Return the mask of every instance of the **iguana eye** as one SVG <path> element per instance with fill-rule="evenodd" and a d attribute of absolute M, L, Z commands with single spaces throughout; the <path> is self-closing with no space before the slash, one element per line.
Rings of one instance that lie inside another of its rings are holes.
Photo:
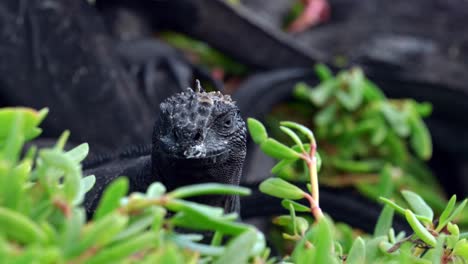
<path fill-rule="evenodd" d="M 231 129 L 233 126 L 235 122 L 238 115 L 238 113 L 236 112 L 232 112 L 225 116 L 224 123 L 224 127 L 227 129 Z"/>
<path fill-rule="evenodd" d="M 236 118 L 236 113 L 230 112 L 227 113 L 219 117 L 215 123 L 217 128 L 216 130 L 218 134 L 225 135 L 231 134 L 233 131 L 234 126 Z"/>
<path fill-rule="evenodd" d="M 224 123 L 225 128 L 230 128 L 233 122 L 232 119 L 232 117 L 231 117 L 227 119 L 226 119 Z"/>

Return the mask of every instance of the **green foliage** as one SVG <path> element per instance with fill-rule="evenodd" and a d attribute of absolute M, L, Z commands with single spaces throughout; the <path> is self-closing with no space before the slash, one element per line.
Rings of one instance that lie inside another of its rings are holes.
<path fill-rule="evenodd" d="M 319 145 L 324 146 L 319 151 L 324 161 L 321 167 L 320 183 L 334 187 L 344 187 L 353 186 L 367 197 L 377 200 L 382 195 L 393 199 L 401 205 L 407 201 L 399 191 L 406 188 L 418 193 L 436 213 L 442 213 L 446 200 L 440 186 L 424 162 L 432 156 L 432 142 L 430 134 L 423 120 L 432 112 L 432 106 L 427 103 L 419 103 L 411 99 L 388 99 L 376 84 L 367 79 L 361 69 L 355 68 L 339 72 L 335 76 L 325 65 L 316 65 L 316 72 L 320 82 L 313 87 L 303 83 L 298 83 L 294 91 L 295 101 L 276 107 L 267 121 L 272 130 L 269 134 L 283 144 L 293 142 L 300 149 L 298 138 L 291 137 L 290 133 L 279 125 L 284 127 L 285 122 L 278 122 L 284 118 L 302 122 L 314 130 Z M 287 180 L 308 181 L 308 175 L 300 160 L 281 161 L 271 172 Z M 272 157 L 283 159 L 278 154 Z M 468 224 L 464 217 L 462 224 Z"/>
<path fill-rule="evenodd" d="M 251 226 L 237 221 L 235 215 L 225 215 L 222 209 L 188 201 L 184 199 L 200 195 L 247 195 L 251 192 L 247 188 L 211 183 L 181 187 L 169 193 L 161 183 L 156 182 L 149 186 L 145 193 L 135 193 L 128 195 L 128 180 L 123 177 L 117 179 L 107 187 L 92 218 L 87 221 L 82 203 L 85 194 L 95 182 L 94 176 L 83 177 L 80 163 L 86 156 L 89 147 L 84 144 L 66 152 L 63 148 L 70 133 L 64 132 L 53 148 L 24 150 L 24 143 L 38 135 L 38 126 L 47 111 L 36 112 L 29 109 L 0 109 L 0 125 L 5 128 L 0 137 L 0 263 L 277 263 L 401 263 L 466 263 L 468 259 L 468 234 L 461 232 L 455 221 L 461 215 L 468 199 L 457 204 L 455 195 L 444 207 L 439 219 L 435 218 L 433 210 L 419 194 L 406 190 L 401 193 L 406 205 L 401 205 L 389 199 L 380 198 L 386 205 L 378 221 L 373 235 L 356 236 L 348 226 L 335 223 L 320 210 L 318 182 L 319 157 L 316 152 L 317 144 L 312 130 L 293 122 L 282 122 L 282 131 L 293 140 L 294 146 L 278 143 L 268 147 L 267 154 L 280 159 L 279 163 L 292 161 L 304 163 L 308 172 L 308 191 L 300 189 L 292 183 L 280 178 L 270 178 L 261 184 L 260 191 L 282 199 L 281 205 L 288 210 L 289 214 L 276 217 L 273 222 L 284 230 L 282 237 L 292 245 L 290 253 L 277 259 L 270 258 L 263 234 Z M 408 236 L 403 233 L 395 234 L 392 224 L 394 212 L 400 213 L 406 218 L 414 233 Z M 259 143 L 277 141 L 269 137 L 261 123 L 252 119 L 247 124 Z M 211 236 L 211 244 L 205 242 Z M 295 153 L 279 155 L 280 152 Z"/>
<path fill-rule="evenodd" d="M 283 259 L 286 263 L 411 263 L 466 263 L 468 259 L 468 242 L 464 234 L 459 232 L 459 227 L 452 221 L 460 215 L 468 200 L 467 198 L 456 206 L 456 199 L 454 195 L 444 208 L 440 218 L 436 220 L 432 209 L 421 196 L 414 192 L 404 189 L 401 194 L 409 208 L 402 206 L 387 198 L 380 198 L 385 204 L 372 235 L 356 236 L 351 233 L 349 227 L 333 223 L 331 219 L 321 214 L 318 194 L 314 190 L 317 186 L 316 173 L 310 173 L 309 194 L 303 191 L 292 183 L 277 177 L 267 179 L 261 184 L 260 190 L 269 195 L 283 199 L 281 205 L 290 211 L 288 215 L 282 215 L 273 219 L 273 223 L 281 227 L 283 231 L 282 236 L 285 241 L 292 242 L 293 251 L 290 256 Z M 305 137 L 311 142 L 312 148 L 301 151 L 299 161 L 304 163 L 309 171 L 316 172 L 316 165 L 313 161 L 313 153 L 307 156 L 308 151 L 316 149 L 315 140 L 311 132 L 301 129 L 299 124 L 288 122 L 288 127 L 293 127 L 307 135 L 313 138 Z M 414 233 L 408 236 L 403 232 L 396 234 L 392 226 L 394 212 L 403 215 Z M 296 147 L 304 144 L 292 130 L 282 130 L 292 138 L 295 145 L 291 147 L 282 144 L 281 149 L 286 147 L 293 151 L 297 151 Z M 292 200 L 300 200 L 305 199 L 309 201 L 309 208 L 304 205 Z M 249 124 L 260 128 L 261 123 L 250 119 Z M 267 136 L 263 129 L 250 129 L 251 133 L 258 131 Z M 265 153 L 277 159 L 279 157 L 269 152 Z M 312 214 L 313 218 L 307 217 L 307 213 Z M 286 161 L 286 156 L 280 163 Z"/>
<path fill-rule="evenodd" d="M 236 215 L 225 215 L 222 209 L 194 203 L 183 199 L 199 195 L 221 194 L 226 195 L 247 195 L 251 191 L 241 187 L 209 183 L 183 187 L 168 193 L 162 184 L 155 182 L 148 189 L 146 193 L 134 193 L 127 196 L 128 188 L 128 180 L 122 177 L 117 179 L 108 186 L 92 219 L 86 220 L 84 209 L 81 204 L 85 194 L 95 182 L 94 176 L 83 177 L 80 162 L 87 156 L 88 146 L 84 144 L 66 152 L 63 148 L 70 133 L 64 132 L 53 148 L 24 150 L 24 142 L 34 138 L 41 132 L 38 127 L 48 110 L 37 112 L 31 109 L 17 108 L 0 109 L 0 263 L 220 263 L 230 263 L 265 262 L 268 258 L 268 251 L 265 247 L 264 237 L 254 227 L 235 221 Z M 206 234 L 215 233 L 218 240 L 224 242 L 210 245 L 199 240 L 204 238 L 199 232 Z"/>
<path fill-rule="evenodd" d="M 24 108 L 12 108 L 0 109 L 0 263 L 271 263 L 468 263 L 468 232 L 460 231 L 460 221 L 465 215 L 466 199 L 458 203 L 454 195 L 447 203 L 433 192 L 435 182 L 421 163 L 431 155 L 432 147 L 429 133 L 421 118 L 431 112 L 431 106 L 408 100 L 388 100 L 374 84 L 367 80 L 359 68 L 333 76 L 325 66 L 317 66 L 317 72 L 322 82 L 313 90 L 303 83 L 297 86 L 296 95 L 315 107 L 316 113 L 311 124 L 318 137 L 306 126 L 291 121 L 281 122 L 274 133 L 268 133 L 263 124 L 255 119 L 248 119 L 248 128 L 253 139 L 267 155 L 279 160 L 272 172 L 280 177 L 267 178 L 260 186 L 260 191 L 281 199 L 281 205 L 290 213 L 275 217 L 272 222 L 280 228 L 285 248 L 279 250 L 283 255 L 271 259 L 264 235 L 251 226 L 238 221 L 236 214 L 224 214 L 223 209 L 192 202 L 185 199 L 201 195 L 249 195 L 251 190 L 242 187 L 210 183 L 187 186 L 168 192 L 162 183 L 155 182 L 143 193 L 128 194 L 129 184 L 125 177 L 118 178 L 107 187 L 92 218 L 87 220 L 82 203 L 85 195 L 95 183 L 95 176 L 84 176 L 80 165 L 90 149 L 86 143 L 67 151 L 63 150 L 70 132 L 64 131 L 54 147 L 41 149 L 25 149 L 25 143 L 37 137 L 41 131 L 39 127 L 48 110 L 36 111 Z M 347 173 L 360 180 L 353 183 L 361 192 L 382 202 L 385 206 L 376 224 L 373 234 L 357 234 L 347 225 L 333 222 L 320 208 L 318 172 L 322 168 L 321 173 L 330 179 L 337 173 Z M 396 233 L 392 226 L 395 213 L 402 215 L 412 229 L 412 234 Z M 293 181 L 296 167 L 302 168 L 301 179 L 307 181 L 307 190 L 297 187 Z M 319 156 L 317 143 L 326 145 Z M 282 132 L 283 138 L 272 138 L 277 132 Z M 377 181 L 367 181 L 369 177 Z"/>
<path fill-rule="evenodd" d="M 260 146 L 263 151 L 272 157 L 280 159 L 296 159 L 299 157 L 299 153 L 292 149 L 287 147 L 283 144 L 276 140 L 271 138 L 269 138 L 262 142 Z"/>
<path fill-rule="evenodd" d="M 268 137 L 268 135 L 264 126 L 259 121 L 252 118 L 248 118 L 247 122 L 248 124 L 248 128 L 251 136 L 253 140 L 256 144 L 262 144 Z"/>
<path fill-rule="evenodd" d="M 247 67 L 239 63 L 228 57 L 224 54 L 214 49 L 205 43 L 201 41 L 191 38 L 186 35 L 174 32 L 163 32 L 160 36 L 163 40 L 167 42 L 171 45 L 192 54 L 191 58 L 192 57 L 196 57 L 196 62 L 206 66 L 211 69 L 222 69 L 225 73 L 235 75 L 245 75 L 247 72 Z"/>
<path fill-rule="evenodd" d="M 261 191 L 272 196 L 282 198 L 295 200 L 304 198 L 304 193 L 301 189 L 290 183 L 286 181 L 279 178 L 270 178 L 261 183 L 260 187 L 259 187 Z"/>

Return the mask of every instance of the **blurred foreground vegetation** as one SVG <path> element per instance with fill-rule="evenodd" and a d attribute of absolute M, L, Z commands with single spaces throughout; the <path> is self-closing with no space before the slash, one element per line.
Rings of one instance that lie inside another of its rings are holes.
<path fill-rule="evenodd" d="M 293 122 L 282 122 L 280 129 L 294 141 L 292 148 L 268 136 L 264 127 L 259 121 L 249 119 L 249 129 L 253 138 L 268 155 L 281 160 L 282 164 L 300 160 L 308 170 L 309 192 L 301 190 L 293 184 L 280 178 L 270 178 L 261 184 L 260 191 L 282 199 L 281 204 L 289 211 L 289 215 L 279 216 L 273 221 L 284 228 L 283 238 L 294 243 L 290 254 L 282 256 L 270 256 L 270 250 L 266 247 L 264 235 L 252 226 L 236 221 L 237 215 L 233 214 L 225 215 L 221 209 L 186 201 L 185 198 L 203 194 L 226 194 L 249 195 L 249 190 L 241 187 L 213 184 L 203 184 L 183 187 L 168 193 L 162 184 L 156 182 L 149 186 L 146 193 L 134 193 L 127 196 L 128 180 L 123 177 L 116 180 L 107 188 L 92 219 L 86 219 L 85 211 L 81 204 L 85 193 L 93 186 L 95 179 L 92 175 L 83 177 L 80 162 L 86 157 L 88 146 L 83 144 L 69 151 L 62 150 L 70 133 L 64 132 L 54 147 L 41 149 L 23 149 L 24 144 L 40 134 L 39 124 L 46 117 L 47 109 L 37 112 L 31 109 L 19 108 L 0 109 L 0 263 L 377 263 L 465 263 L 468 259 L 468 234 L 461 232 L 455 223 L 467 201 L 457 204 L 455 196 L 447 203 L 439 219 L 420 196 L 410 191 L 403 192 L 404 199 L 409 204 L 408 209 L 400 206 L 388 199 L 381 199 L 387 204 L 375 228 L 374 234 L 357 237 L 349 233 L 344 237 L 337 231 L 342 230 L 320 209 L 317 171 L 319 167 L 315 137 L 308 128 Z M 394 211 L 404 214 L 415 234 L 396 233 L 391 226 Z M 309 202 L 307 206 L 294 201 L 303 199 Z M 300 214 L 310 215 L 303 218 Z"/>

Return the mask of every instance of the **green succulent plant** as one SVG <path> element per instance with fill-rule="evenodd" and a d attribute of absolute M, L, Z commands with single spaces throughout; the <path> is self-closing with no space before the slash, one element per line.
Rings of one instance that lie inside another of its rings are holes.
<path fill-rule="evenodd" d="M 146 193 L 133 193 L 128 195 L 128 180 L 124 177 L 117 179 L 106 189 L 97 209 L 92 218 L 87 220 L 82 203 L 85 193 L 93 186 L 95 179 L 93 175 L 84 177 L 80 163 L 88 154 L 88 144 L 82 144 L 68 151 L 63 149 L 70 133 L 64 132 L 54 147 L 41 149 L 33 147 L 28 150 L 23 149 L 24 144 L 39 135 L 41 131 L 38 126 L 47 114 L 47 110 L 36 111 L 24 108 L 0 108 L 0 263 L 244 263 L 250 260 L 259 262 L 269 257 L 263 235 L 252 226 L 236 221 L 237 215 L 225 215 L 222 209 L 194 203 L 183 199 L 202 194 L 229 194 L 246 195 L 251 192 L 243 187 L 215 184 L 202 184 L 184 187 L 168 192 L 163 185 L 157 182 L 148 187 Z M 201 242 L 205 233 L 214 233 L 211 244 Z M 175 231 L 184 227 L 185 233 Z"/>
<path fill-rule="evenodd" d="M 2 108 L 0 112 L 0 263 L 256 263 L 468 263 L 468 232 L 462 231 L 467 199 L 458 202 L 454 195 L 448 202 L 440 199 L 435 210 L 432 202 L 426 202 L 426 196 L 409 187 L 395 195 L 393 175 L 396 166 L 409 175 L 409 170 L 395 159 L 390 158 L 381 166 L 377 163 L 338 162 L 317 146 L 329 133 L 326 127 L 316 127 L 317 140 L 312 130 L 301 124 L 289 121 L 281 122 L 276 131 L 281 131 L 291 144 L 286 144 L 284 138 L 271 137 L 262 123 L 254 119 L 248 119 L 248 128 L 253 139 L 266 154 L 279 160 L 271 172 L 279 176 L 266 179 L 259 187 L 262 192 L 278 198 L 288 214 L 275 217 L 272 222 L 282 229 L 281 237 L 290 247 L 288 253 L 271 256 L 265 235 L 252 226 L 239 221 L 236 214 L 224 214 L 223 209 L 195 203 L 186 199 L 194 196 L 214 194 L 249 195 L 250 190 L 242 187 L 212 183 L 184 186 L 168 193 L 160 182 L 152 183 L 144 193 L 128 193 L 128 180 L 121 176 L 107 187 L 93 216 L 87 220 L 82 203 L 86 193 L 95 183 L 94 175 L 83 175 L 81 163 L 86 157 L 89 149 L 86 143 L 69 150 L 64 150 L 69 134 L 66 130 L 53 147 L 39 149 L 32 147 L 25 149 L 25 144 L 41 134 L 40 124 L 47 114 L 47 109 L 37 111 L 26 108 Z M 354 171 L 370 167 L 380 176 L 375 188 L 383 197 L 372 194 L 384 207 L 372 234 L 357 234 L 346 224 L 335 222 L 320 208 L 319 169 L 321 174 L 331 169 Z M 341 108 L 358 117 L 365 111 L 353 112 L 370 98 L 381 98 L 370 105 L 389 105 L 371 110 L 386 121 L 380 124 L 391 130 L 379 142 L 383 143 L 391 133 L 408 136 L 397 139 L 405 142 L 404 151 L 410 156 L 426 159 L 431 153 L 430 140 L 420 116 L 406 117 L 428 112 L 428 107 L 409 101 L 412 110 L 404 115 L 406 121 L 399 120 L 401 102 L 387 102 L 376 89 L 370 89 L 366 96 L 360 99 L 350 91 L 341 97 L 349 97 L 357 103 L 344 103 Z M 392 227 L 394 213 L 402 214 L 413 233 L 396 232 Z M 301 176 L 307 183 L 307 190 L 299 188 L 293 171 L 294 165 L 302 168 Z M 378 133 L 379 127 L 366 127 L 359 118 L 354 127 L 364 126 L 366 133 Z M 342 157 L 354 157 L 362 154 L 350 144 L 349 154 L 341 153 Z M 390 150 L 378 156 L 382 160 L 397 154 Z M 354 72 L 346 80 L 362 79 L 359 72 Z M 393 127 L 400 122 L 405 123 L 408 129 Z M 318 68 L 322 78 L 328 74 L 325 70 Z M 308 89 L 301 96 L 311 96 Z M 340 101 L 336 94 L 334 102 Z"/>
<path fill-rule="evenodd" d="M 406 202 L 399 190 L 408 189 L 416 192 L 426 200 L 436 212 L 441 214 L 447 199 L 437 180 L 425 163 L 432 155 L 432 139 L 423 119 L 431 114 L 432 106 L 428 103 L 420 103 L 410 99 L 388 99 L 376 84 L 366 78 L 361 69 L 357 68 L 342 71 L 334 75 L 325 65 L 316 65 L 316 72 L 320 82 L 313 87 L 299 82 L 294 89 L 294 100 L 276 107 L 273 112 L 266 120 L 274 135 L 280 142 L 287 143 L 293 142 L 278 128 L 279 120 L 286 118 L 303 123 L 314 131 L 321 148 L 319 152 L 323 160 L 320 179 L 321 184 L 334 187 L 345 187 L 352 186 L 368 197 L 377 200 L 382 196 L 391 197 L 401 204 Z M 297 162 L 273 171 L 284 179 L 298 181 L 307 181 L 308 177 L 302 164 Z M 462 225 L 468 224 L 468 213 L 465 213 L 461 221 Z"/>
<path fill-rule="evenodd" d="M 293 242 L 293 252 L 282 259 L 283 263 L 412 263 L 466 263 L 468 255 L 468 233 L 461 233 L 458 225 L 454 223 L 460 216 L 468 200 L 464 199 L 456 206 L 456 196 L 453 196 L 445 206 L 440 216 L 436 218 L 434 212 L 421 196 L 411 191 L 407 190 L 400 192 L 409 208 L 404 208 L 388 198 L 380 197 L 385 206 L 375 227 L 374 233 L 356 237 L 349 233 L 349 227 L 332 223 L 332 219 L 322 213 L 319 201 L 318 172 L 318 157 L 316 153 L 317 145 L 313 134 L 308 128 L 293 122 L 281 122 L 281 130 L 294 141 L 294 146 L 289 146 L 269 137 L 262 123 L 254 119 L 248 119 L 248 127 L 253 139 L 267 155 L 280 160 L 277 166 L 282 167 L 297 161 L 303 162 L 308 172 L 308 193 L 292 183 L 278 177 L 267 178 L 260 186 L 260 190 L 269 195 L 282 199 L 282 205 L 290 214 L 276 217 L 272 222 L 284 228 L 283 239 Z M 395 211 L 405 217 L 413 233 L 408 235 L 403 232 L 396 233 L 392 226 L 393 218 Z M 297 202 L 303 199 L 307 201 L 308 206 Z M 307 146 L 300 138 L 307 138 Z M 348 234 L 340 237 L 339 232 Z"/>

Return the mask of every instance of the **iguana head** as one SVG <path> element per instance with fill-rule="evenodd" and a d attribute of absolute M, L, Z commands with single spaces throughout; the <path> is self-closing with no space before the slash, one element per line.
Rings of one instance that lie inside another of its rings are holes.
<path fill-rule="evenodd" d="M 176 94 L 164 101 L 160 106 L 160 113 L 156 123 L 153 135 L 153 147 L 152 156 L 153 172 L 170 190 L 183 185 L 206 182 L 217 182 L 229 184 L 238 184 L 240 179 L 242 166 L 246 152 L 246 128 L 235 103 L 228 95 L 224 95 L 219 92 L 204 92 L 199 85 L 194 92 L 190 87 L 184 92 Z M 219 204 L 213 204 L 219 206 L 226 206 Z"/>

